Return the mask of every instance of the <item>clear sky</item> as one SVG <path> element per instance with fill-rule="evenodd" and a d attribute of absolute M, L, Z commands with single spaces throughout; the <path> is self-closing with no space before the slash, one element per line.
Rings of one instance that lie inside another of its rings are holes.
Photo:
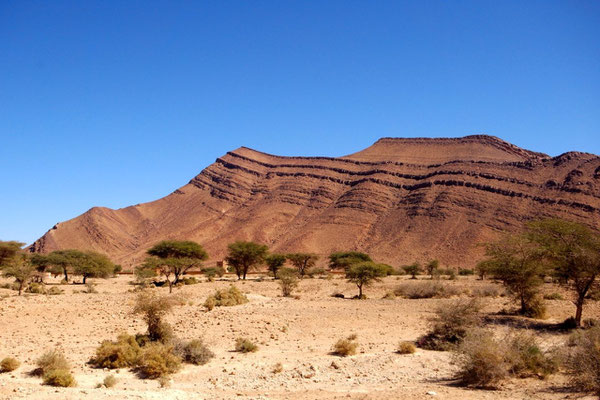
<path fill-rule="evenodd" d="M 182 186 L 223 153 L 243 145 L 278 155 L 344 155 L 365 148 L 381 137 L 450 137 L 481 133 L 495 135 L 522 147 L 555 155 L 572 149 L 600 154 L 600 1 L 505 0 L 447 1 L 275 1 L 46 1 L 0 0 L 0 239 L 32 242 L 57 222 L 72 218 L 94 206 L 118 208 L 159 198 Z"/>

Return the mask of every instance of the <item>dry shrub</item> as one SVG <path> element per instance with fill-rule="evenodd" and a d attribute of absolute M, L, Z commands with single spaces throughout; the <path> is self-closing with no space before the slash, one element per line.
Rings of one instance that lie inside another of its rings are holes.
<path fill-rule="evenodd" d="M 69 387 L 76 386 L 75 380 L 71 373 L 68 369 L 54 369 L 47 372 L 43 374 L 43 383 L 47 385 L 59 387 Z"/>
<path fill-rule="evenodd" d="M 545 319 L 547 316 L 547 309 L 542 297 L 536 295 L 532 298 L 531 298 L 522 314 L 528 317 L 538 319 Z"/>
<path fill-rule="evenodd" d="M 116 342 L 104 340 L 96 350 L 96 356 L 90 360 L 90 364 L 98 368 L 110 368 L 108 369 L 133 367 L 135 364 L 140 351 L 140 347 L 136 340 L 135 336 L 129 335 L 124 333 L 119 335 Z"/>
<path fill-rule="evenodd" d="M 133 309 L 133 314 L 140 314 L 148 326 L 148 336 L 151 341 L 158 341 L 166 343 L 173 339 L 173 332 L 171 327 L 163 319 L 172 309 L 176 305 L 182 301 L 174 296 L 160 296 L 152 291 L 144 290 L 137 296 L 135 305 Z"/>
<path fill-rule="evenodd" d="M 45 294 L 46 292 L 45 287 L 43 284 L 36 282 L 31 282 L 25 291 L 29 293 L 36 294 Z"/>
<path fill-rule="evenodd" d="M 354 334 L 349 336 L 345 339 L 341 339 L 337 341 L 334 345 L 332 353 L 336 355 L 343 356 L 355 355 L 357 353 L 358 343 L 356 340 L 357 336 Z"/>
<path fill-rule="evenodd" d="M 235 286 L 231 286 L 228 290 L 217 290 L 214 294 L 209 296 L 205 301 L 204 305 L 210 312 L 214 307 L 223 306 L 233 306 L 243 304 L 248 302 L 248 298 L 235 287 Z"/>
<path fill-rule="evenodd" d="M 60 295 L 64 293 L 64 290 L 61 289 L 55 286 L 53 286 L 45 292 L 45 294 L 50 295 Z"/>
<path fill-rule="evenodd" d="M 501 382 L 510 377 L 534 377 L 545 378 L 559 369 L 555 357 L 549 356 L 549 353 L 543 352 L 533 336 L 527 333 L 512 334 L 500 339 L 496 339 L 492 331 L 480 329 L 474 329 L 469 331 L 457 349 L 460 368 L 458 378 L 463 385 L 485 388 L 496 388 Z"/>
<path fill-rule="evenodd" d="M 406 282 L 399 285 L 394 291 L 394 295 L 401 297 L 412 299 L 439 298 L 451 298 L 449 297 L 460 295 L 461 291 L 457 287 L 437 281 L 428 281 L 424 282 Z"/>
<path fill-rule="evenodd" d="M 478 313 L 481 309 L 481 305 L 477 298 L 466 300 L 459 300 L 445 306 L 442 306 L 437 309 L 431 332 L 422 337 L 417 341 L 417 345 L 422 348 L 432 350 L 449 350 L 456 346 L 465 338 L 468 329 L 476 325 L 480 320 Z"/>
<path fill-rule="evenodd" d="M 600 395 L 600 327 L 596 326 L 584 331 L 580 331 L 573 334 L 569 339 L 568 344 L 566 364 L 571 380 L 572 385 L 577 389 L 586 392 L 591 392 Z"/>
<path fill-rule="evenodd" d="M 177 372 L 181 366 L 181 360 L 178 356 L 174 354 L 172 346 L 157 342 L 152 342 L 143 347 L 137 359 L 137 372 L 144 378 L 156 379 Z"/>
<path fill-rule="evenodd" d="M 186 363 L 197 365 L 203 365 L 209 362 L 214 357 L 214 353 L 207 347 L 201 339 L 195 339 L 188 342 L 179 342 L 174 345 L 174 353 L 177 355 Z"/>
<path fill-rule="evenodd" d="M 546 300 L 564 300 L 563 296 L 559 293 L 558 292 L 554 292 L 552 293 L 546 294 L 542 297 Z"/>
<path fill-rule="evenodd" d="M 272 370 L 272 371 L 273 374 L 277 374 L 282 372 L 284 368 L 283 369 L 283 364 L 281 362 L 277 362 L 279 363 L 275 364 Z"/>
<path fill-rule="evenodd" d="M 258 346 L 251 341 L 249 339 L 240 337 L 236 339 L 235 347 L 235 351 L 244 353 L 255 352 L 258 350 Z"/>
<path fill-rule="evenodd" d="M 61 350 L 51 350 L 43 354 L 36 362 L 37 369 L 34 371 L 36 375 L 44 375 L 48 372 L 54 370 L 70 370 L 70 365 Z"/>
<path fill-rule="evenodd" d="M 20 366 L 20 362 L 14 358 L 12 357 L 7 357 L 1 360 L 0 363 L 0 372 L 4 373 L 6 372 L 10 372 L 15 370 Z"/>
<path fill-rule="evenodd" d="M 411 354 L 415 353 L 416 349 L 416 347 L 412 342 L 406 341 L 404 341 L 399 343 L 398 347 L 396 352 L 399 354 Z"/>
<path fill-rule="evenodd" d="M 117 384 L 118 380 L 112 375 L 107 375 L 103 381 L 103 386 L 107 388 L 111 388 L 115 386 Z"/>
<path fill-rule="evenodd" d="M 298 285 L 298 275 L 296 271 L 289 268 L 283 268 L 278 271 L 277 277 L 279 278 L 278 282 L 281 288 L 283 297 L 290 297 L 293 291 Z"/>
<path fill-rule="evenodd" d="M 388 291 L 381 299 L 392 300 L 396 298 L 396 296 L 393 291 Z"/>
<path fill-rule="evenodd" d="M 476 297 L 497 297 L 501 295 L 501 291 L 499 287 L 495 285 L 490 284 L 488 285 L 480 285 L 471 289 L 470 292 L 471 296 Z"/>

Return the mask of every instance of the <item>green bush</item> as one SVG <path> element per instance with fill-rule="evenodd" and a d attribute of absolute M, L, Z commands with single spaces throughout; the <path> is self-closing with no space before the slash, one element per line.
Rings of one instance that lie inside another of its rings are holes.
<path fill-rule="evenodd" d="M 209 311 L 218 306 L 233 306 L 243 304 L 248 302 L 248 298 L 235 287 L 235 286 L 231 286 L 228 290 L 217 290 L 214 294 L 209 296 L 205 301 L 204 305 Z"/>
<path fill-rule="evenodd" d="M 135 336 L 124 334 L 118 336 L 116 343 L 105 339 L 96 350 L 96 356 L 90 360 L 90 364 L 98 368 L 107 368 L 111 369 L 133 367 L 135 364 L 140 351 L 140 346 L 137 342 Z"/>
<path fill-rule="evenodd" d="M 136 362 L 137 370 L 140 375 L 145 378 L 155 379 L 177 372 L 181 366 L 181 360 L 178 356 L 174 354 L 172 346 L 157 342 L 151 342 L 142 348 Z"/>
<path fill-rule="evenodd" d="M 203 365 L 207 363 L 214 357 L 214 353 L 207 347 L 201 339 L 195 339 L 188 342 L 180 342 L 176 343 L 174 349 L 174 353 L 177 355 L 186 363 L 197 365 Z"/>
<path fill-rule="evenodd" d="M 241 338 L 236 339 L 235 347 L 235 351 L 244 353 L 255 352 L 258 350 L 258 346 L 251 341 L 249 339 L 240 337 Z"/>
<path fill-rule="evenodd" d="M 47 385 L 59 387 L 69 387 L 76 386 L 75 380 L 71 373 L 68 369 L 52 369 L 43 374 L 43 383 Z"/>
<path fill-rule="evenodd" d="M 0 363 L 0 372 L 4 373 L 6 372 L 10 372 L 15 370 L 20 366 L 20 362 L 14 358 L 12 357 L 7 357 L 1 360 Z"/>

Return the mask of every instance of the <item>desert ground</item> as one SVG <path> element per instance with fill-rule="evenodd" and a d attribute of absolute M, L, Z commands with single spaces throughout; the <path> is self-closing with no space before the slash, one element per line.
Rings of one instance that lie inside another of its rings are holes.
<path fill-rule="evenodd" d="M 146 330 L 143 321 L 130 313 L 135 297 L 132 275 L 122 275 L 116 278 L 94 280 L 98 293 L 84 293 L 84 285 L 59 285 L 57 281 L 49 280 L 65 291 L 60 295 L 25 294 L 19 297 L 13 290 L 0 289 L 0 357 L 13 356 L 21 361 L 21 366 L 13 372 L 0 374 L 0 399 L 401 399 L 553 399 L 584 398 L 581 394 L 569 392 L 565 375 L 555 374 L 544 380 L 532 378 L 510 380 L 498 390 L 477 390 L 457 387 L 453 379 L 457 367 L 453 353 L 418 349 L 415 354 L 403 355 L 394 352 L 399 341 L 413 341 L 426 332 L 437 307 L 451 305 L 454 299 L 383 299 L 384 295 L 409 278 L 390 276 L 366 289 L 367 300 L 350 299 L 358 290 L 340 275 L 330 279 L 303 279 L 295 292 L 296 298 L 284 298 L 277 283 L 270 278 L 253 275 L 246 281 L 238 281 L 231 276 L 208 282 L 176 288 L 175 293 L 185 297 L 186 304 L 176 308 L 167 319 L 182 339 L 203 338 L 216 355 L 208 364 L 201 366 L 186 365 L 174 375 L 168 388 L 161 388 L 157 380 L 141 379 L 126 369 L 112 371 L 92 368 L 87 363 L 102 340 L 114 340 L 121 331 L 133 334 Z M 514 306 L 508 296 L 484 297 L 486 324 L 501 334 L 508 329 L 531 330 L 546 347 L 564 343 L 569 333 L 544 328 L 563 320 L 574 313 L 574 307 L 569 300 L 548 300 L 549 318 L 542 321 L 499 315 L 499 311 Z M 77 386 L 72 388 L 59 388 L 42 385 L 41 379 L 30 375 L 39 356 L 53 348 L 62 348 L 72 364 Z M 219 288 L 228 288 L 232 283 L 250 298 L 246 304 L 207 311 L 203 306 L 206 297 Z M 358 355 L 343 357 L 330 354 L 336 340 L 354 333 L 358 335 Z M 493 285 L 492 281 L 460 276 L 457 280 L 444 282 L 467 292 L 479 287 Z M 249 338 L 259 345 L 258 352 L 245 354 L 234 352 L 235 339 L 242 336 Z M 584 318 L 600 318 L 600 305 L 590 301 L 584 311 Z M 109 389 L 96 387 L 110 373 L 118 378 L 116 386 Z M 568 294 L 553 284 L 544 284 L 544 292 L 560 292 L 568 299 Z M 284 366 L 282 372 L 274 373 L 273 369 L 278 362 Z M 347 299 L 331 297 L 335 292 L 343 293 Z M 168 288 L 151 288 L 167 295 Z"/>

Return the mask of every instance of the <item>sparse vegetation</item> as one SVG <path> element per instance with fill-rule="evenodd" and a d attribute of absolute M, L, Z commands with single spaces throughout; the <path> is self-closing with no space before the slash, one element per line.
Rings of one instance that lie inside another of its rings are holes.
<path fill-rule="evenodd" d="M 478 314 L 481 308 L 481 304 L 477 298 L 466 300 L 462 299 L 445 306 L 439 307 L 436 312 L 436 316 L 433 322 L 432 330 L 427 334 L 418 340 L 417 345 L 422 348 L 433 350 L 451 350 L 461 343 L 466 336 L 469 329 L 477 325 L 480 319 Z"/>
<path fill-rule="evenodd" d="M 296 271 L 292 269 L 286 268 L 282 268 L 279 272 L 278 276 L 279 278 L 278 282 L 281 288 L 283 297 L 290 297 L 293 291 L 298 285 L 298 276 Z"/>
<path fill-rule="evenodd" d="M 2 373 L 11 372 L 15 370 L 20 366 L 20 362 L 16 359 L 12 357 L 6 357 L 0 361 L 0 373 Z"/>
<path fill-rule="evenodd" d="M 437 281 L 420 281 L 416 282 L 405 282 L 397 286 L 393 293 L 397 296 L 412 299 L 439 298 L 449 298 L 460 294 L 460 289 L 454 286 Z"/>
<path fill-rule="evenodd" d="M 234 286 L 230 286 L 230 288 L 226 290 L 217 290 L 214 294 L 209 296 L 205 301 L 204 305 L 210 312 L 214 307 L 225 306 L 233 306 L 243 304 L 248 302 L 248 298 Z"/>
<path fill-rule="evenodd" d="M 435 278 L 434 277 L 435 272 L 439 269 L 439 261 L 437 260 L 432 260 L 426 265 L 425 269 L 428 275 L 430 275 L 431 279 Z"/>
<path fill-rule="evenodd" d="M 399 344 L 396 351 L 398 354 L 410 354 L 415 353 L 416 349 L 416 347 L 413 342 L 403 341 L 399 343 Z"/>
<path fill-rule="evenodd" d="M 258 350 L 258 346 L 248 339 L 246 338 L 240 337 L 236 339 L 235 346 L 235 350 L 238 352 L 244 353 L 255 352 Z"/>
<path fill-rule="evenodd" d="M 573 387 L 580 391 L 593 393 L 600 396 L 600 327 L 596 326 L 587 330 L 575 332 L 569 339 L 568 343 L 566 365 Z"/>
<path fill-rule="evenodd" d="M 339 339 L 334 345 L 332 353 L 341 356 L 345 356 L 356 355 L 359 343 L 356 341 L 357 337 L 356 335 L 351 335 L 344 339 Z"/>

